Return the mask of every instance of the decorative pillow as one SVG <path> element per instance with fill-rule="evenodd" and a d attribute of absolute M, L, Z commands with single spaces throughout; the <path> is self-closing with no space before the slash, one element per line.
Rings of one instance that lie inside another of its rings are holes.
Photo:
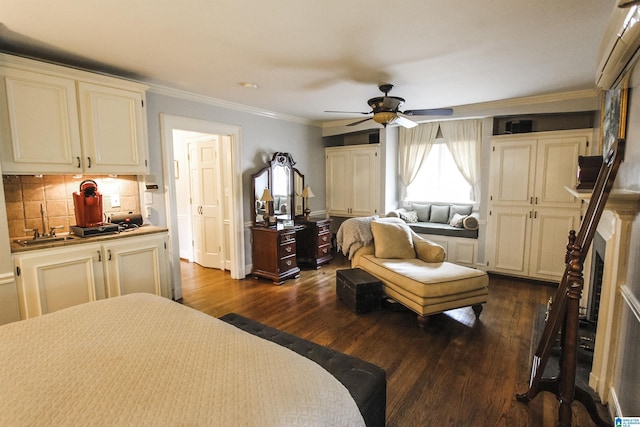
<path fill-rule="evenodd" d="M 418 215 L 416 211 L 414 210 L 410 211 L 404 210 L 399 212 L 399 217 L 407 223 L 414 223 L 418 222 Z"/>
<path fill-rule="evenodd" d="M 469 215 L 471 214 L 472 210 L 472 206 L 468 205 L 455 205 L 451 204 L 450 207 L 448 222 L 450 222 L 456 213 L 464 216 Z"/>
<path fill-rule="evenodd" d="M 416 254 L 414 249 L 412 237 L 410 229 L 406 224 L 402 223 L 371 221 L 371 229 L 373 237 L 375 250 L 375 256 L 378 258 L 395 258 L 406 259 L 415 258 Z"/>
<path fill-rule="evenodd" d="M 424 204 L 412 203 L 411 208 L 417 212 L 418 221 L 423 222 L 429 222 L 430 218 L 431 205 L 429 204 Z"/>
<path fill-rule="evenodd" d="M 284 203 L 280 205 L 280 207 L 279 211 L 284 214 L 285 213 L 287 213 L 287 205 Z"/>
<path fill-rule="evenodd" d="M 435 243 L 425 239 L 418 236 L 414 236 L 413 240 L 416 256 L 421 260 L 426 262 L 431 263 L 443 262 L 446 257 L 446 253 L 443 247 Z"/>
<path fill-rule="evenodd" d="M 449 222 L 449 205 L 431 205 L 431 209 L 429 222 L 438 223 L 443 223 L 445 224 Z"/>
<path fill-rule="evenodd" d="M 462 215 L 458 213 L 455 213 L 449 223 L 449 225 L 458 228 L 463 228 L 464 219 L 467 218 L 467 215 Z"/>
<path fill-rule="evenodd" d="M 479 227 L 478 218 L 473 214 L 464 218 L 463 223 L 463 227 L 468 230 L 477 230 Z"/>
<path fill-rule="evenodd" d="M 259 210 L 264 208 L 264 202 L 259 200 L 256 200 L 256 209 Z"/>

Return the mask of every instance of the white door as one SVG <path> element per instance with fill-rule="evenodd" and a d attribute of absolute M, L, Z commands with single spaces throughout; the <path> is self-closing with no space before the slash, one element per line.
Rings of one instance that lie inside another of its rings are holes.
<path fill-rule="evenodd" d="M 366 216 L 378 213 L 378 194 L 379 190 L 378 153 L 377 149 L 367 148 L 353 150 L 351 160 L 351 173 L 349 185 L 351 185 L 351 214 L 354 216 Z"/>
<path fill-rule="evenodd" d="M 530 230 L 531 222 L 530 218 L 533 214 L 532 210 L 527 207 L 492 207 L 490 211 L 489 224 L 490 245 L 492 246 L 493 262 L 493 269 L 496 271 L 518 275 L 527 274 L 528 269 Z"/>
<path fill-rule="evenodd" d="M 351 180 L 350 176 L 351 172 L 350 163 L 351 156 L 349 151 L 343 149 L 341 150 L 326 150 L 326 179 L 327 207 L 330 215 L 343 216 L 351 216 Z"/>
<path fill-rule="evenodd" d="M 217 136 L 210 140 L 193 142 L 189 143 L 189 154 L 191 185 L 191 205 L 193 232 L 194 261 L 204 267 L 224 269 L 224 258 L 223 249 L 224 245 L 223 224 L 224 213 L 222 209 L 222 171 L 219 152 L 220 144 Z"/>
<path fill-rule="evenodd" d="M 569 231 L 578 229 L 580 222 L 580 213 L 575 209 L 561 209 L 553 208 L 538 208 L 534 211 L 531 238 L 531 254 L 529 268 L 529 275 L 537 278 L 555 281 L 560 281 L 565 269 L 565 257 Z"/>
<path fill-rule="evenodd" d="M 533 204 L 535 177 L 536 140 L 522 140 L 520 141 L 510 141 L 503 143 L 493 144 L 491 156 L 490 197 L 493 207 L 500 204 L 517 205 L 528 205 Z"/>

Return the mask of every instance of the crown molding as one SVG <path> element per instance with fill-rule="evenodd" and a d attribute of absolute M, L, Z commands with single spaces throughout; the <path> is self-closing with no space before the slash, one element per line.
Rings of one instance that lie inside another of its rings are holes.
<path fill-rule="evenodd" d="M 242 104 L 232 102 L 208 96 L 156 84 L 150 84 L 149 92 L 181 99 L 188 100 L 212 106 L 238 111 L 247 113 L 263 117 L 292 122 L 305 125 L 321 127 L 321 123 L 295 116 L 275 112 Z"/>

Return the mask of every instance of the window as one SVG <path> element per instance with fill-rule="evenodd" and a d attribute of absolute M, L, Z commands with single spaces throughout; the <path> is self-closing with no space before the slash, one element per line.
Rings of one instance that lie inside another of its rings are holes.
<path fill-rule="evenodd" d="M 464 202 L 469 203 L 473 202 L 471 198 L 472 189 L 470 184 L 466 181 L 458 169 L 449 150 L 445 144 L 443 139 L 438 139 L 434 144 L 426 159 L 417 175 L 416 179 L 407 188 L 407 201 L 459 202 Z"/>

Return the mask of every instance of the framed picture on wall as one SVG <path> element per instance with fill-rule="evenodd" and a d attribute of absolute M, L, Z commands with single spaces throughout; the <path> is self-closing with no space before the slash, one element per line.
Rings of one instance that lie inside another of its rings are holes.
<path fill-rule="evenodd" d="M 602 98 L 600 137 L 600 143 L 603 157 L 605 157 L 613 143 L 619 138 L 625 138 L 626 128 L 627 103 L 628 89 L 617 88 L 604 91 Z"/>

